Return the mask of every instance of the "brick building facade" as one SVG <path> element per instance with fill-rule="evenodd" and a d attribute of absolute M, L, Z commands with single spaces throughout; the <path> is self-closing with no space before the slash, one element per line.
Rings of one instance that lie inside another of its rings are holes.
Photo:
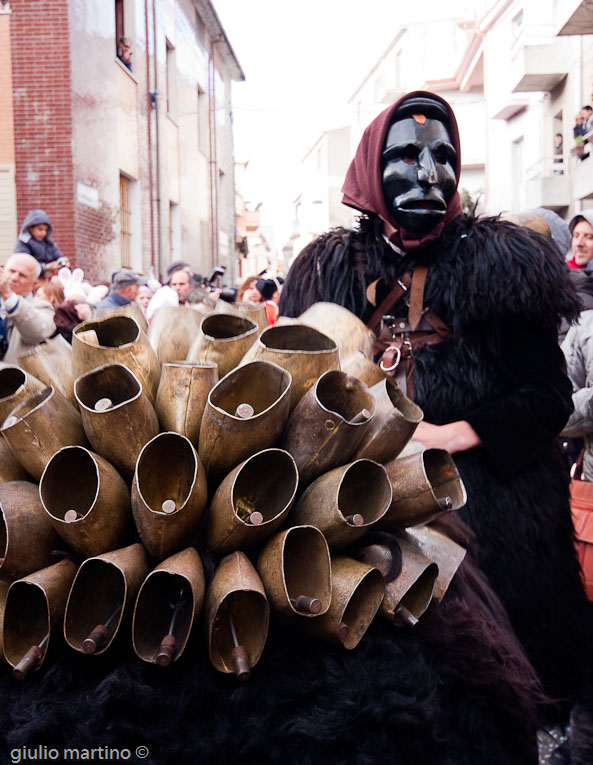
<path fill-rule="evenodd" d="M 42 206 L 52 218 L 56 242 L 72 263 L 83 267 L 90 281 L 103 280 L 122 266 L 148 273 L 151 267 L 161 276 L 171 260 L 186 259 L 198 273 L 207 273 L 214 265 L 225 264 L 233 276 L 234 203 L 230 81 L 243 79 L 243 73 L 209 0 L 10 0 L 10 32 L 14 126 L 14 157 L 17 219 L 21 222 L 29 209 Z M 130 39 L 133 56 L 131 72 L 116 55 L 120 36 Z"/>

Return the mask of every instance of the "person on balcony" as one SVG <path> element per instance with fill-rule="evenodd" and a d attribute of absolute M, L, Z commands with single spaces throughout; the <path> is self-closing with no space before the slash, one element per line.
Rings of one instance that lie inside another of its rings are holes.
<path fill-rule="evenodd" d="M 124 37 L 120 37 L 118 41 L 117 52 L 117 59 L 130 71 L 132 71 L 132 41 L 128 38 Z"/>

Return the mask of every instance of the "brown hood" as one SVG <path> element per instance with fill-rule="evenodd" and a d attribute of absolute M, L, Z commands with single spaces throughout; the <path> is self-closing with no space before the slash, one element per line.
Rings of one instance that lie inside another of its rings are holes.
<path fill-rule="evenodd" d="M 389 128 L 392 123 L 394 113 L 405 100 L 414 97 L 428 98 L 443 105 L 449 116 L 449 130 L 452 142 L 457 152 L 457 161 L 455 173 L 458 183 L 461 167 L 459 134 L 455 116 L 449 104 L 439 96 L 425 91 L 415 91 L 407 94 L 378 115 L 365 130 L 349 168 L 342 189 L 343 194 L 342 203 L 366 213 L 374 213 L 394 227 L 397 231 L 389 238 L 395 245 L 408 252 L 423 248 L 439 237 L 445 225 L 462 213 L 459 195 L 457 191 L 450 200 L 442 220 L 430 231 L 419 234 L 410 232 L 399 226 L 389 211 L 385 202 L 382 185 L 381 155 Z"/>

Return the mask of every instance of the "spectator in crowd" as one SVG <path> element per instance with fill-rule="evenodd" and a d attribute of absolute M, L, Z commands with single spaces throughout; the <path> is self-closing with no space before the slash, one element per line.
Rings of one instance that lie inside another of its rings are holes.
<path fill-rule="evenodd" d="M 582 111 L 577 113 L 575 120 L 575 124 L 573 128 L 573 135 L 575 140 L 583 136 L 587 131 L 585 125 L 585 117 Z"/>
<path fill-rule="evenodd" d="M 562 165 L 563 161 L 563 137 L 562 133 L 556 133 L 554 139 L 554 164 L 558 164 Z M 559 175 L 563 174 L 563 169 L 557 169 L 553 172 Z"/>
<path fill-rule="evenodd" d="M 590 105 L 586 105 L 582 107 L 581 113 L 583 117 L 583 126 L 585 130 L 585 133 L 587 133 L 593 129 L 593 109 Z"/>
<path fill-rule="evenodd" d="M 44 267 L 48 264 L 63 259 L 63 255 L 59 248 L 52 238 L 53 227 L 50 218 L 43 209 L 32 209 L 27 214 L 21 228 L 14 252 L 19 253 L 26 253 L 32 256 Z"/>
<path fill-rule="evenodd" d="M 263 302 L 265 306 L 268 325 L 270 326 L 276 323 L 279 313 L 278 305 L 280 293 L 280 285 L 275 279 L 269 278 L 267 279 L 259 279 L 256 283 L 256 288 L 259 292 L 261 296 L 260 302 Z"/>
<path fill-rule="evenodd" d="M 59 281 L 42 281 L 36 290 L 34 296 L 38 299 L 44 300 L 51 303 L 54 308 L 65 300 L 64 291 Z"/>
<path fill-rule="evenodd" d="M 117 56 L 121 63 L 131 71 L 132 71 L 132 41 L 126 37 L 120 37 L 118 41 Z"/>
<path fill-rule="evenodd" d="M 255 284 L 259 277 L 254 275 L 245 278 L 238 288 L 236 300 L 237 303 L 248 302 L 259 302 L 260 298 L 259 294 L 255 294 L 255 292 L 251 292 L 252 288 L 255 289 Z"/>
<path fill-rule="evenodd" d="M 170 276 L 169 285 L 171 288 L 177 295 L 179 305 L 184 305 L 186 302 L 189 294 L 194 287 L 192 283 L 191 277 L 186 268 L 182 267 L 172 272 Z"/>
<path fill-rule="evenodd" d="M 155 291 L 146 309 L 146 317 L 149 322 L 157 309 L 161 307 L 166 306 L 175 306 L 183 303 L 187 301 L 187 297 L 194 287 L 192 280 L 192 270 L 190 265 L 183 261 L 175 261 L 168 266 L 167 271 L 167 282 Z M 174 276 L 178 289 L 173 288 L 171 283 Z M 181 275 L 182 273 L 186 273 L 187 279 Z M 182 300 L 180 300 L 179 291 L 182 295 Z"/>
<path fill-rule="evenodd" d="M 255 277 L 248 277 L 239 290 L 237 302 L 257 304 L 262 302 L 265 306 L 268 325 L 273 325 L 276 321 L 278 317 L 278 302 L 273 300 L 273 296 L 279 293 L 279 285 L 275 280 Z"/>
<path fill-rule="evenodd" d="M 97 310 L 112 309 L 127 305 L 135 301 L 138 293 L 139 286 L 145 283 L 145 278 L 131 271 L 120 271 L 115 274 L 112 280 L 111 289 L 107 295 L 97 306 Z"/>
<path fill-rule="evenodd" d="M 54 334 L 56 328 L 54 322 L 54 309 L 50 302 L 33 297 L 33 290 L 41 272 L 41 265 L 32 255 L 24 253 L 14 253 L 8 260 L 4 267 L 0 267 L 0 357 L 7 363 L 17 363 L 18 354 L 31 349 Z"/>
<path fill-rule="evenodd" d="M 146 314 L 146 310 L 151 299 L 153 295 L 153 292 L 148 285 L 140 285 L 137 293 L 136 301 L 140 306 L 145 316 Z"/>
<path fill-rule="evenodd" d="M 571 245 L 572 257 L 566 262 L 571 270 L 583 269 L 593 270 L 593 208 L 582 211 L 572 218 L 569 224 L 569 229 L 572 236 Z"/>
<path fill-rule="evenodd" d="M 589 155 L 585 148 L 586 141 L 585 141 L 584 136 L 587 132 L 586 123 L 586 117 L 582 111 L 576 115 L 575 122 L 573 129 L 573 134 L 575 142 L 575 147 L 573 151 L 581 160 L 586 159 Z"/>

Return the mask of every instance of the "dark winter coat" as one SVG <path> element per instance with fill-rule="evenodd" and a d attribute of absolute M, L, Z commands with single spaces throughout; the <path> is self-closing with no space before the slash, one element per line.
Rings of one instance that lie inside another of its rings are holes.
<path fill-rule="evenodd" d="M 42 209 L 34 209 L 29 211 L 23 223 L 14 251 L 16 253 L 27 253 L 33 256 L 37 261 L 43 265 L 57 260 L 64 256 L 51 237 L 53 228 L 49 216 Z M 30 227 L 39 224 L 46 224 L 48 227 L 48 232 L 44 239 L 40 241 L 33 238 L 29 231 Z"/>
<path fill-rule="evenodd" d="M 561 318 L 575 319 L 580 305 L 552 242 L 526 228 L 492 218 L 481 220 L 461 215 L 457 191 L 448 200 L 441 222 L 420 234 L 404 230 L 384 199 L 382 150 L 391 124 L 401 116 L 406 99 L 436 103 L 431 109 L 447 113 L 440 121 L 446 126 L 457 156 L 455 175 L 459 180 L 461 150 L 455 116 L 449 104 L 436 94 L 415 91 L 385 110 L 365 130 L 343 184 L 343 203 L 364 213 L 359 230 L 337 229 L 321 236 L 303 250 L 288 274 L 281 297 L 280 313 L 295 317 L 316 301 L 337 302 L 367 321 L 375 308 L 367 302 L 367 287 L 378 279 L 376 305 L 387 295 L 401 275 L 421 264 L 429 267 L 423 303 L 451 328 L 453 339 L 420 348 L 415 354 L 414 399 L 423 408 L 426 422 L 438 425 L 467 420 L 481 439 L 482 446 L 454 455 L 468 492 L 468 503 L 460 513 L 477 534 L 479 561 L 508 610 L 513 624 L 549 694 L 564 699 L 574 699 L 580 689 L 589 621 L 588 607 L 579 577 L 568 499 L 568 476 L 558 450 L 556 438 L 572 410 L 571 388 L 556 337 Z M 385 313 L 407 318 L 408 307 L 404 296 Z M 384 221 L 394 230 L 386 242 Z"/>
<path fill-rule="evenodd" d="M 100 301 L 96 307 L 96 310 L 104 310 L 118 308 L 131 304 L 131 301 L 115 290 L 110 290 L 110 292 Z"/>
<path fill-rule="evenodd" d="M 303 251 L 290 270 L 283 289 L 280 307 L 282 315 L 296 316 L 316 301 L 334 301 L 367 320 L 374 308 L 366 302 L 366 286 L 381 276 L 385 281 L 384 294 L 400 275 L 419 263 L 430 264 L 423 303 L 451 327 L 454 339 L 418 350 L 414 376 L 414 399 L 423 409 L 426 421 L 437 425 L 466 419 L 480 436 L 484 446 L 454 455 L 469 494 L 462 516 L 478 534 L 479 561 L 509 611 L 512 623 L 550 694 L 573 699 L 581 682 L 586 606 L 574 553 L 568 499 L 568 476 L 559 459 L 555 439 L 571 411 L 571 390 L 557 341 L 557 325 L 561 316 L 572 318 L 578 313 L 578 301 L 568 280 L 566 269 L 545 237 L 508 222 L 462 216 L 450 223 L 436 242 L 412 255 L 399 255 L 380 237 L 380 221 L 364 220 L 361 230 L 338 229 L 320 237 Z M 402 299 L 388 313 L 407 316 L 407 307 Z"/>

